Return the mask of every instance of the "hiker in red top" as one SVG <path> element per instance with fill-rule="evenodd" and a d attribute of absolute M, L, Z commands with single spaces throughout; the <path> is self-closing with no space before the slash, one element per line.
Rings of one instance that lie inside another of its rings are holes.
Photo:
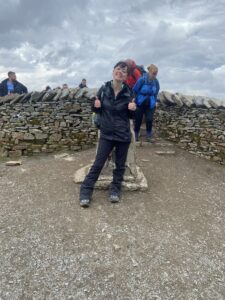
<path fill-rule="evenodd" d="M 129 74 L 126 81 L 124 82 L 132 89 L 136 82 L 142 75 L 140 71 L 137 67 L 135 61 L 131 59 L 129 59 L 125 60 L 125 61 L 128 66 L 128 70 Z"/>

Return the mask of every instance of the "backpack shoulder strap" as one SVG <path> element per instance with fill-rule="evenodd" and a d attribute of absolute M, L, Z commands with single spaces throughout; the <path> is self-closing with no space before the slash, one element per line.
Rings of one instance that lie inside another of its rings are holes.
<path fill-rule="evenodd" d="M 148 80 L 146 74 L 143 74 L 142 77 L 142 81 L 140 89 L 144 84 L 147 84 Z"/>
<path fill-rule="evenodd" d="M 105 82 L 102 86 L 101 96 L 101 100 L 102 104 L 103 102 L 104 97 L 103 97 L 105 92 L 106 86 Z"/>
<path fill-rule="evenodd" d="M 144 83 L 147 84 L 148 84 L 148 74 L 146 73 L 143 74 Z"/>
<path fill-rule="evenodd" d="M 102 99 L 104 94 L 105 88 L 105 82 L 100 88 L 96 95 L 101 101 Z"/>

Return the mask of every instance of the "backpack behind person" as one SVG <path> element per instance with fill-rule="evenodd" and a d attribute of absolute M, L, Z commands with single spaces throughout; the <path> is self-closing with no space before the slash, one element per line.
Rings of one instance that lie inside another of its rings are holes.
<path fill-rule="evenodd" d="M 147 72 L 144 67 L 143 65 L 136 65 L 136 68 L 140 71 L 141 75 L 142 76 L 147 73 Z"/>
<path fill-rule="evenodd" d="M 128 76 L 126 81 L 125 82 L 130 88 L 131 89 L 132 89 L 137 81 L 142 75 L 142 73 L 138 66 L 136 65 L 135 61 L 131 59 L 124 60 L 128 66 Z"/>

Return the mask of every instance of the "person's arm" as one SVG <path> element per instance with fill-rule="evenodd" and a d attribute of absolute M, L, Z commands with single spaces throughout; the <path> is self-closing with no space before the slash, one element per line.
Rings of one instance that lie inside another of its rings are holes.
<path fill-rule="evenodd" d="M 133 110 L 128 109 L 128 118 L 130 119 L 134 119 L 135 118 L 136 110 L 137 109 Z"/>
<path fill-rule="evenodd" d="M 22 87 L 23 93 L 28 93 L 28 90 L 26 86 L 22 84 L 21 83 Z"/>
<path fill-rule="evenodd" d="M 25 86 L 21 83 L 17 81 L 15 81 L 14 84 L 14 93 L 22 94 L 24 93 L 28 93 L 28 91 L 26 87 L 27 86 Z"/>
<path fill-rule="evenodd" d="M 155 98 L 156 108 L 158 105 L 158 100 L 157 96 L 159 92 L 160 88 L 159 82 L 156 78 L 156 91 Z"/>
<path fill-rule="evenodd" d="M 128 115 L 129 119 L 134 119 L 135 115 L 136 107 L 135 99 L 131 93 L 131 98 L 129 103 L 128 106 Z"/>
<path fill-rule="evenodd" d="M 92 111 L 96 113 L 100 113 L 102 109 L 102 106 L 100 107 L 95 107 L 95 100 L 99 100 L 101 103 L 102 104 L 102 100 L 103 94 L 104 84 L 99 90 L 97 93 L 97 94 L 93 102 L 92 109 Z"/>
<path fill-rule="evenodd" d="M 160 85 L 158 80 L 156 78 L 156 98 L 158 94 L 160 89 Z"/>
<path fill-rule="evenodd" d="M 159 83 L 157 79 L 155 79 L 155 80 L 151 82 L 151 90 L 150 95 L 156 97 L 157 97 L 158 93 L 160 88 Z"/>
<path fill-rule="evenodd" d="M 159 83 L 157 79 L 156 79 L 152 81 L 151 89 L 150 98 L 151 108 L 152 108 L 156 106 L 157 106 L 157 96 L 160 88 Z"/>
<path fill-rule="evenodd" d="M 143 84 L 143 79 L 144 81 L 143 77 L 140 77 L 135 84 L 133 88 L 133 92 L 135 96 L 138 94 Z"/>
<path fill-rule="evenodd" d="M 3 83 L 0 83 L 0 97 L 2 97 L 4 92 L 4 90 Z"/>

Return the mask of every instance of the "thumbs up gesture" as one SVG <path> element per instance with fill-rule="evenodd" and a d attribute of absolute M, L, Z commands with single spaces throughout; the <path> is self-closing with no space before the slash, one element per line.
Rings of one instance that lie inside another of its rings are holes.
<path fill-rule="evenodd" d="M 137 110 L 136 109 L 135 99 L 133 97 L 132 101 L 128 104 L 128 109 L 133 111 Z"/>
<path fill-rule="evenodd" d="M 94 107 L 96 108 L 100 108 L 101 107 L 101 103 L 99 99 L 97 97 L 94 103 Z"/>

